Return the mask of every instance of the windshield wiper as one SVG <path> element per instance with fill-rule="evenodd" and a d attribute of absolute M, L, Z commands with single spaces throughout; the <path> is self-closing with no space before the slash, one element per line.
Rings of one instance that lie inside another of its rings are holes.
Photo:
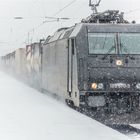
<path fill-rule="evenodd" d="M 122 47 L 124 51 L 124 52 L 128 53 L 126 55 L 128 55 L 129 58 L 133 60 L 136 59 L 132 56 L 131 56 L 130 52 L 128 52 L 128 50 L 125 45 L 124 46 L 121 42 L 120 44 L 121 50 L 122 53 Z"/>
<path fill-rule="evenodd" d="M 114 48 L 115 50 L 115 45 L 113 45 L 109 50 L 103 57 L 102 60 L 104 60 L 110 53 Z"/>
<path fill-rule="evenodd" d="M 125 45 L 124 46 L 121 42 L 120 45 L 121 49 L 121 53 L 123 48 L 124 52 L 127 52 L 125 53 L 129 54 L 128 51 L 128 50 Z"/>

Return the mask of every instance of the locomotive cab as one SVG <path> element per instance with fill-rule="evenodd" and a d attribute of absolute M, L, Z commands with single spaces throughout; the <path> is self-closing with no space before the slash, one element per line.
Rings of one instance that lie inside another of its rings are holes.
<path fill-rule="evenodd" d="M 118 24 L 83 24 L 80 29 L 77 35 L 75 40 L 76 44 L 75 46 L 77 50 L 77 57 L 78 83 L 79 95 L 80 99 L 79 103 L 81 106 L 85 106 L 93 108 L 106 108 L 108 112 L 113 113 L 124 113 L 133 111 L 139 109 L 140 103 L 139 101 L 140 97 L 140 25 Z"/>

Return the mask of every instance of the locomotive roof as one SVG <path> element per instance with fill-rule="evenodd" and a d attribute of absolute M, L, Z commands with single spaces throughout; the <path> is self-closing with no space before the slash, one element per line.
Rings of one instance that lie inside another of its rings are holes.
<path fill-rule="evenodd" d="M 140 24 L 102 24 L 84 23 L 80 23 L 68 28 L 62 28 L 56 32 L 53 36 L 49 36 L 45 42 L 45 44 L 48 43 L 61 39 L 68 38 L 72 38 L 77 36 L 81 30 L 82 29 L 86 27 L 86 28 L 88 32 L 92 32 L 95 33 L 93 32 L 99 33 L 97 32 L 106 33 L 110 33 L 117 32 L 124 33 L 122 32 L 136 33 L 140 33 Z"/>
<path fill-rule="evenodd" d="M 117 32 L 124 33 L 122 32 L 136 33 L 140 33 L 140 24 L 84 24 L 84 26 L 87 26 L 88 32 Z"/>

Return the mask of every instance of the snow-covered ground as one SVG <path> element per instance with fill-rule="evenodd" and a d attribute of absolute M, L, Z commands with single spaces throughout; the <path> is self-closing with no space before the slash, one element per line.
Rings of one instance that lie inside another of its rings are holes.
<path fill-rule="evenodd" d="M 35 90 L 6 75 L 2 72 L 0 72 L 0 140 L 129 140 L 129 138 L 112 129 L 105 126 L 71 109 L 64 104 L 46 95 L 42 94 Z"/>

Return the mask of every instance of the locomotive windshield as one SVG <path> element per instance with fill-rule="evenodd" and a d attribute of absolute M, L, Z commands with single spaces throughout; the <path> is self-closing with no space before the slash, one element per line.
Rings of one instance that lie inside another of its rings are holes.
<path fill-rule="evenodd" d="M 89 54 L 116 54 L 116 50 L 120 51 L 119 52 L 119 54 L 140 54 L 140 34 L 136 33 L 104 33 L 88 33 L 89 52 Z M 119 44 L 119 46 L 116 45 Z M 119 48 L 120 46 L 120 50 Z"/>
<path fill-rule="evenodd" d="M 89 54 L 104 54 L 108 53 L 111 54 L 115 54 L 116 52 L 116 34 L 114 33 L 115 34 L 109 33 L 88 33 L 89 50 Z"/>
<path fill-rule="evenodd" d="M 140 54 L 140 34 L 132 33 L 123 33 L 121 34 L 120 35 L 120 53 L 123 54 Z"/>

